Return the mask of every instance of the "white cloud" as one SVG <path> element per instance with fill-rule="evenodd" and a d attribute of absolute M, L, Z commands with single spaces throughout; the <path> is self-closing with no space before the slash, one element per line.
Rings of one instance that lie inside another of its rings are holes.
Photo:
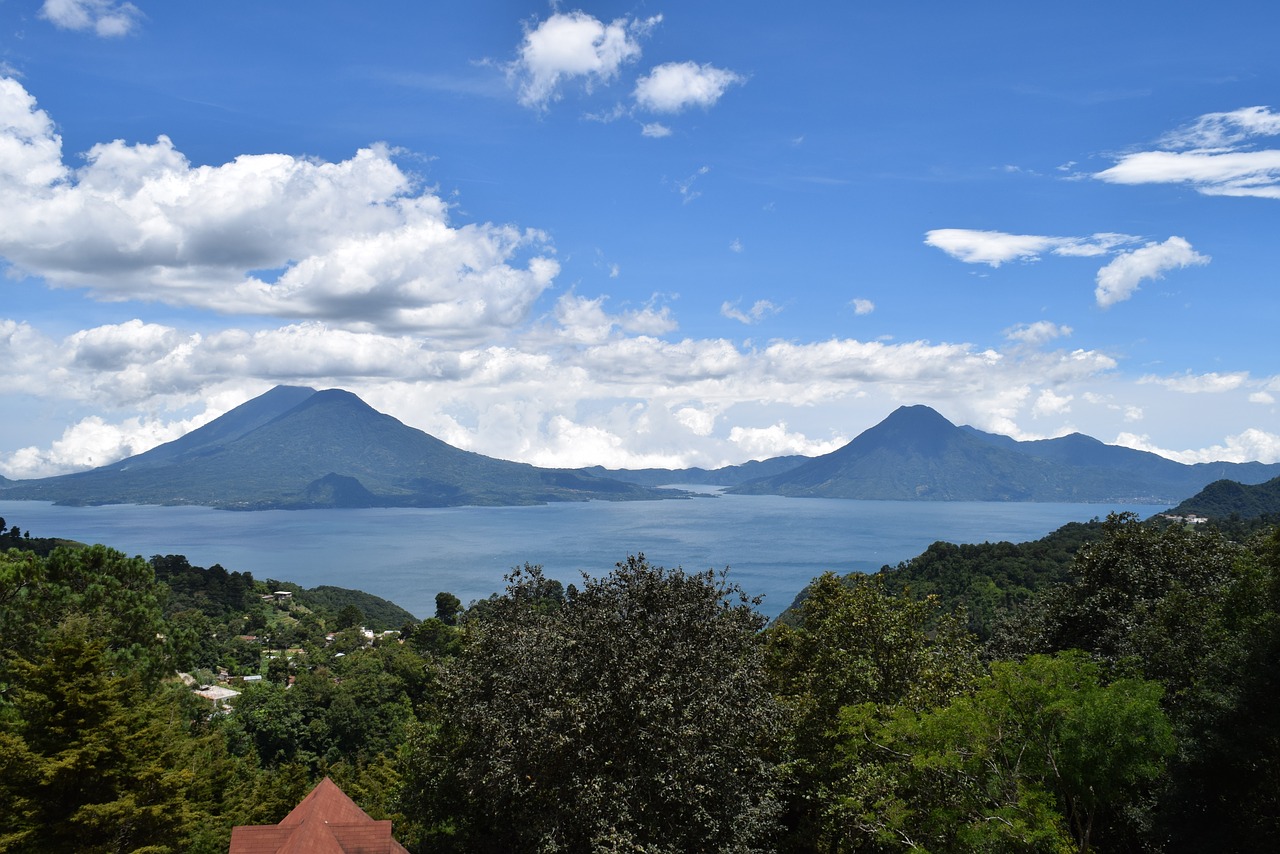
<path fill-rule="evenodd" d="M 855 314 L 860 316 L 872 313 L 875 309 L 875 305 L 873 301 L 861 298 L 855 298 L 848 303 L 853 309 Z"/>
<path fill-rule="evenodd" d="M 838 438 L 827 440 L 811 440 L 801 433 L 789 431 L 786 422 L 780 422 L 764 428 L 734 427 L 729 433 L 729 441 L 740 448 L 751 459 L 765 459 L 785 455 L 819 456 L 832 452 L 847 443 L 848 439 Z"/>
<path fill-rule="evenodd" d="M 700 196 L 701 192 L 694 189 L 694 186 L 698 179 L 710 172 L 710 167 L 705 165 L 700 167 L 697 171 L 682 181 L 677 181 L 675 184 L 677 191 L 681 196 L 683 203 L 687 204 Z"/>
<path fill-rule="evenodd" d="M 62 29 L 77 30 L 91 30 L 100 37 L 117 37 L 127 35 L 138 25 L 144 16 L 133 3 L 114 0 L 45 0 L 38 15 Z"/>
<path fill-rule="evenodd" d="M 1253 106 L 1232 111 L 1205 114 L 1186 127 L 1167 134 L 1161 141 L 1166 148 L 1177 149 L 1218 149 L 1238 144 L 1252 137 L 1280 135 L 1280 114 L 1273 113 L 1266 106 Z"/>
<path fill-rule="evenodd" d="M 641 51 L 639 40 L 661 21 L 661 15 L 643 20 L 621 18 L 607 24 L 581 11 L 557 13 L 526 31 L 516 59 L 508 68 L 508 74 L 518 83 L 520 103 L 541 110 L 560 97 L 560 85 L 567 80 L 580 79 L 589 91 L 595 84 L 609 82 L 617 77 L 622 66 L 639 58 Z"/>
<path fill-rule="evenodd" d="M 1100 233 L 1087 237 L 1058 237 L 960 229 L 938 229 L 927 232 L 925 242 L 966 263 L 983 263 L 995 268 L 1011 260 L 1038 261 L 1042 253 L 1048 252 L 1058 256 L 1091 257 L 1115 253 L 1118 248 L 1137 241 L 1138 237 L 1114 233 Z M 1157 279 L 1170 270 L 1206 264 L 1211 260 L 1209 256 L 1196 253 L 1184 238 L 1175 236 L 1161 243 L 1151 242 L 1137 249 L 1120 252 L 1097 272 L 1095 294 L 1098 305 L 1106 307 L 1129 298 L 1143 280 Z"/>
<path fill-rule="evenodd" d="M 1168 134 L 1162 139 L 1160 149 L 1132 152 L 1121 157 L 1115 165 L 1094 175 L 1098 180 L 1125 185 L 1172 183 L 1189 185 L 1202 194 L 1280 198 L 1280 149 L 1252 149 L 1250 139 L 1280 135 L 1280 116 L 1266 107 L 1256 106 L 1226 112 L 1205 114 L 1187 127 Z"/>
<path fill-rule="evenodd" d="M 1062 256 L 1095 256 L 1107 254 L 1118 246 L 1137 241 L 1136 237 L 1121 234 L 1101 233 L 1087 237 L 1060 237 L 1012 234 L 998 231 L 947 228 L 932 230 L 926 233 L 925 243 L 936 248 L 965 263 L 983 263 L 995 268 L 1012 260 L 1037 261 L 1044 252 Z"/>
<path fill-rule="evenodd" d="M 1041 391 L 1032 408 L 1032 415 L 1037 418 L 1064 414 L 1071 411 L 1070 403 L 1073 399 L 1073 395 L 1059 395 L 1048 389 Z"/>
<path fill-rule="evenodd" d="M 1280 198 L 1280 150 L 1209 152 L 1204 151 L 1174 152 L 1161 151 L 1143 152 L 1128 155 L 1112 167 L 1093 176 L 1107 182 L 1121 184 L 1182 183 L 1189 184 L 1202 194 L 1211 195 Z"/>
<path fill-rule="evenodd" d="M 647 123 L 642 126 L 642 135 L 649 138 L 664 138 L 670 136 L 672 133 L 671 129 L 660 123 L 655 122 L 653 123 Z"/>
<path fill-rule="evenodd" d="M 1249 379 L 1248 372 L 1237 372 L 1221 374 L 1216 371 L 1198 375 L 1187 374 L 1171 377 L 1146 376 L 1140 379 L 1140 383 L 1158 385 L 1176 392 L 1187 394 L 1218 393 L 1233 391 L 1241 388 Z"/>
<path fill-rule="evenodd" d="M 1166 271 L 1194 265 L 1204 265 L 1209 263 L 1211 257 L 1195 252 L 1184 238 L 1174 236 L 1169 238 L 1163 243 L 1151 243 L 1141 248 L 1121 254 L 1097 272 L 1095 294 L 1098 305 L 1105 308 L 1129 298 L 1143 280 L 1160 279 Z"/>
<path fill-rule="evenodd" d="M 1236 435 L 1228 436 L 1222 443 L 1205 448 L 1176 451 L 1159 447 L 1151 441 L 1149 436 L 1122 432 L 1116 439 L 1114 443 L 1122 446 L 1152 452 L 1173 460 L 1187 464 L 1222 461 L 1227 462 L 1252 462 L 1273 463 L 1280 462 L 1280 434 L 1271 433 L 1257 428 L 1249 428 Z"/>
<path fill-rule="evenodd" d="M 636 453 L 628 450 L 626 441 L 622 436 L 601 427 L 577 423 L 564 416 L 555 416 L 548 425 L 546 445 L 533 455 L 529 461 L 534 464 L 552 467 L 581 467 L 599 464 L 599 460 L 609 460 L 608 468 L 682 468 L 679 455 L 667 453 Z"/>
<path fill-rule="evenodd" d="M 1275 403 L 1275 397 L 1268 392 L 1264 391 L 1259 391 L 1250 394 L 1248 398 L 1250 402 L 1266 405 L 1271 405 Z"/>
<path fill-rule="evenodd" d="M 0 459 L 0 466 L 13 478 L 30 478 L 50 476 L 70 471 L 92 468 L 143 452 L 160 444 L 174 440 L 210 420 L 220 413 L 208 413 L 193 419 L 168 421 L 134 416 L 116 424 L 110 424 L 99 416 L 90 416 L 67 428 L 61 437 L 45 449 L 32 446 L 22 448 Z"/>
<path fill-rule="evenodd" d="M 692 407 L 684 407 L 674 413 L 675 418 L 691 432 L 698 436 L 709 436 L 714 429 L 717 413 L 700 408 Z"/>
<path fill-rule="evenodd" d="M 644 335 L 659 335 L 668 333 L 678 328 L 669 306 L 657 304 L 656 299 L 642 308 L 625 311 L 619 314 L 609 314 L 604 309 L 605 296 L 590 299 L 568 292 L 557 301 L 554 314 L 561 338 L 583 344 L 597 344 L 606 341 L 618 331 Z"/>
<path fill-rule="evenodd" d="M 743 251 L 744 247 L 740 239 L 735 238 L 729 243 L 729 248 L 732 252 L 739 253 Z"/>
<path fill-rule="evenodd" d="M 1039 321 L 1029 324 L 1023 324 L 1004 330 L 1006 339 L 1027 345 L 1036 346 L 1058 338 L 1070 336 L 1073 330 L 1069 327 L 1064 325 L 1058 325 L 1048 321 Z"/>
<path fill-rule="evenodd" d="M 736 302 L 723 302 L 720 310 L 721 316 L 749 325 L 757 324 L 764 319 L 782 311 L 781 307 L 768 300 L 757 300 L 745 313 L 739 309 Z"/>
<path fill-rule="evenodd" d="M 339 164 L 279 154 L 241 156 L 221 166 L 192 166 L 164 135 L 153 144 L 102 143 L 91 148 L 81 169 L 67 169 L 51 120 L 16 80 L 0 79 L 0 254 L 23 272 L 40 276 L 53 286 L 86 288 L 100 299 L 156 301 L 226 313 L 323 320 L 355 329 L 412 330 L 445 337 L 478 337 L 520 323 L 560 270 L 543 233 L 489 224 L 450 224 L 447 204 L 398 168 L 388 147 L 375 144 Z"/>
<path fill-rule="evenodd" d="M 638 105 L 653 112 L 677 113 L 691 106 L 706 108 L 713 106 L 730 86 L 744 82 L 744 78 L 734 72 L 707 64 L 700 65 L 692 61 L 659 65 L 637 82 L 633 95 Z"/>

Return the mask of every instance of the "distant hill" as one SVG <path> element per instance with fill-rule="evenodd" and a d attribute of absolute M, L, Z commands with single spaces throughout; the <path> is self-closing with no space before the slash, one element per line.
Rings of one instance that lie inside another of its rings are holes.
<path fill-rule="evenodd" d="M 712 469 L 697 467 L 682 469 L 649 468 L 645 469 L 607 469 L 600 466 L 578 469 L 583 473 L 654 487 L 675 484 L 695 484 L 719 486 L 734 486 L 750 480 L 771 476 L 793 469 L 808 461 L 809 457 L 798 455 L 788 455 L 760 461 L 754 460 L 741 464 Z"/>
<path fill-rule="evenodd" d="M 1280 474 L 1280 465 L 1218 463 L 1187 466 L 1146 452 L 1106 445 L 1082 434 L 1034 442 L 1023 442 L 965 427 L 957 427 L 928 406 L 903 406 L 841 448 L 778 474 L 749 481 L 727 490 L 731 493 L 883 500 L 1050 501 L 1173 504 L 1228 472 L 1242 481 L 1255 483 Z"/>
<path fill-rule="evenodd" d="M 1198 493 L 1170 510 L 1169 515 L 1187 516 L 1192 515 L 1218 519 L 1234 516 L 1247 519 L 1268 516 L 1280 516 L 1280 477 L 1262 483 L 1250 485 L 1227 479 L 1214 481 Z"/>
<path fill-rule="evenodd" d="M 90 471 L 38 480 L 16 481 L 0 488 L 0 498 L 48 500 L 63 504 L 189 504 L 231 509 L 488 505 L 511 505 L 595 499 L 625 500 L 679 497 L 683 493 L 659 490 L 564 469 L 547 469 L 492 458 L 457 448 L 375 410 L 346 391 L 277 387 L 185 436 L 151 451 Z"/>

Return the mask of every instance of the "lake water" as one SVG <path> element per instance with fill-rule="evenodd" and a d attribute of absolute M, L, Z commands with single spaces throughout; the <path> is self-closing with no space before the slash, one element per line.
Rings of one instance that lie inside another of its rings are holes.
<path fill-rule="evenodd" d="M 599 577 L 630 554 L 643 552 L 651 563 L 697 570 L 730 568 L 730 578 L 752 595 L 765 596 L 760 610 L 772 618 L 782 611 L 811 579 L 827 570 L 872 572 L 918 555 L 932 542 L 1028 541 L 1039 538 L 1070 521 L 1086 521 L 1114 510 L 1134 510 L 1144 517 L 1163 508 L 1151 506 L 1054 503 L 903 502 L 720 495 L 686 500 L 566 503 L 541 506 L 231 512 L 195 507 L 132 506 L 60 507 L 41 502 L 0 501 L 0 516 L 37 536 L 52 536 L 105 544 L 132 555 L 184 554 L 194 565 L 223 567 L 311 587 L 325 584 L 360 589 L 391 600 L 422 618 L 433 614 L 435 593 L 448 590 L 466 603 L 502 589 L 504 573 L 526 562 L 543 565 L 547 575 L 567 583 L 580 581 L 582 570 Z"/>

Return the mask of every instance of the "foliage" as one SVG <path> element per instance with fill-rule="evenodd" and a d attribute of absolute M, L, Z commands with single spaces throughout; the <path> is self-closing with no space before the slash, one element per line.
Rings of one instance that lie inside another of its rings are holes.
<path fill-rule="evenodd" d="M 825 816 L 838 770 L 833 764 L 837 739 L 833 727 L 843 707 L 865 703 L 919 710 L 941 703 L 967 689 L 980 674 L 977 643 L 964 631 L 962 617 L 940 614 L 936 598 L 920 600 L 886 591 L 883 579 L 871 576 L 850 585 L 829 572 L 814 581 L 798 611 L 798 626 L 777 625 L 768 632 L 768 663 L 771 683 L 786 712 L 787 730 L 779 752 L 790 787 L 785 813 L 787 850 L 812 851 L 830 842 Z"/>
<path fill-rule="evenodd" d="M 184 610 L 196 610 L 212 618 L 222 618 L 234 613 L 243 612 L 254 604 L 255 584 L 251 573 L 229 572 L 217 564 L 207 569 L 191 565 L 184 555 L 154 555 L 150 561 L 156 580 L 166 585 L 170 592 L 166 613 L 172 613 Z"/>
<path fill-rule="evenodd" d="M 15 681 L 6 715 L 0 723 L 0 803 L 6 804 L 8 817 L 0 843 L 0 851 L 163 852 L 187 850 L 180 840 L 217 808 L 200 786 L 202 776 L 212 773 L 217 763 L 196 759 L 201 752 L 218 751 L 218 744 L 189 737 L 180 693 L 145 691 L 137 677 L 113 672 L 111 651 L 84 615 L 75 615 L 49 632 L 30 656 L 11 661 Z"/>
<path fill-rule="evenodd" d="M 1141 802 L 1161 773 L 1174 745 L 1172 731 L 1159 703 L 1160 685 L 1131 679 L 1103 685 L 1098 666 L 1079 652 L 1032 657 L 1021 663 L 997 662 L 973 692 L 955 698 L 947 705 L 922 712 L 899 706 L 886 719 L 870 704 L 846 708 L 841 714 L 839 755 L 843 774 L 828 818 L 837 830 L 840 850 L 873 847 L 951 851 L 1060 851 L 1073 847 L 1086 852 L 1098 839 L 1102 816 L 1122 812 Z"/>
<path fill-rule="evenodd" d="M 604 578 L 584 578 L 583 587 L 557 607 L 538 566 L 514 570 L 505 595 L 491 601 L 484 619 L 468 621 L 462 654 L 444 666 L 440 713 L 416 733 L 408 763 L 406 801 L 424 827 L 454 834 L 462 849 L 477 851 L 534 851 L 635 850 L 668 852 L 757 850 L 766 844 L 772 824 L 774 772 L 764 753 L 778 720 L 765 684 L 758 632 L 764 622 L 741 592 L 721 575 L 657 568 L 635 555 Z"/>
<path fill-rule="evenodd" d="M 988 638 L 997 620 L 1026 602 L 1039 590 L 1065 579 L 1076 552 L 1085 544 L 1100 539 L 1103 532 L 1101 523 L 1096 520 L 1088 523 L 1069 523 L 1039 540 L 1018 544 L 1005 542 L 959 545 L 936 541 L 925 552 L 909 561 L 881 569 L 887 589 L 894 591 L 909 591 L 917 597 L 937 595 L 947 611 L 963 607 L 968 615 L 968 627 L 982 639 Z"/>
<path fill-rule="evenodd" d="M 1069 583 L 1047 590 L 1035 607 L 1000 627 L 991 647 L 997 657 L 1018 657 L 1030 653 L 1082 649 L 1118 673 L 1129 672 L 1164 682 L 1175 705 L 1188 687 L 1197 662 L 1217 642 L 1215 622 L 1203 619 L 1203 612 L 1232 582 L 1241 548 L 1226 541 L 1213 531 L 1197 531 L 1181 525 L 1159 527 L 1142 523 L 1134 514 L 1111 514 L 1104 524 L 1104 539 L 1081 548 L 1073 565 Z"/>

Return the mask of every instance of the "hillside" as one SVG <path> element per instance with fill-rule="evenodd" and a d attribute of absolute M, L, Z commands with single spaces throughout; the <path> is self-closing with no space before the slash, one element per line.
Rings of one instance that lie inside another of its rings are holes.
<path fill-rule="evenodd" d="M 1280 516 L 1280 476 L 1260 484 L 1250 485 L 1231 480 L 1218 480 L 1211 483 L 1198 493 L 1170 510 L 1169 515 L 1187 516 L 1192 515 L 1219 519 L 1235 516 L 1245 519 Z"/>
<path fill-rule="evenodd" d="M 537 468 L 461 450 L 375 410 L 349 392 L 279 387 L 177 440 L 126 460 L 86 472 L 31 481 L 16 481 L 0 489 L 3 499 L 39 499 L 65 504 L 190 504 L 232 509 L 489 505 L 512 505 L 595 499 L 619 500 L 667 498 L 682 495 L 567 470 Z"/>

